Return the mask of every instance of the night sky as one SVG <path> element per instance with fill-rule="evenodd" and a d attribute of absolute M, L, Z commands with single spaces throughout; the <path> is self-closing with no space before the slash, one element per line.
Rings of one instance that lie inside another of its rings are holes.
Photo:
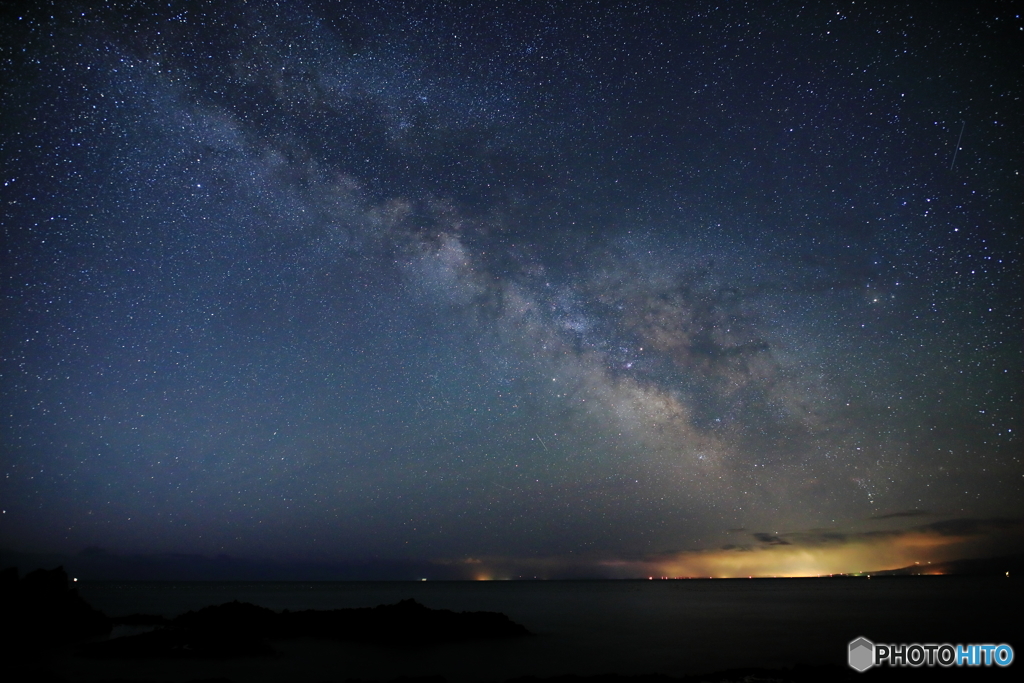
<path fill-rule="evenodd" d="M 0 19 L 0 219 L 2 226 L 0 337 L 0 546 L 16 552 L 217 555 L 287 563 L 413 562 L 464 577 L 805 574 L 851 572 L 1021 551 L 1024 483 L 1021 445 L 1024 19 L 1016 3 L 685 3 L 173 2 L 3 4 Z"/>

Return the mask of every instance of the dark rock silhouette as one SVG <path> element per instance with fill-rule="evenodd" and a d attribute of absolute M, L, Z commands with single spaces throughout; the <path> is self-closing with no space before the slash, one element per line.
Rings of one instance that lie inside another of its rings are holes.
<path fill-rule="evenodd" d="M 381 605 L 376 607 L 325 611 L 310 610 L 280 614 L 283 632 L 290 636 L 319 635 L 341 639 L 388 644 L 414 645 L 456 641 L 529 635 L 529 631 L 503 614 L 494 612 L 457 612 L 430 609 L 410 598 L 391 605 Z"/>
<path fill-rule="evenodd" d="M 247 627 L 239 630 L 224 629 L 208 626 L 192 628 L 177 626 L 173 623 L 156 630 L 136 635 L 122 637 L 87 645 L 79 652 L 82 656 L 94 658 L 121 658 L 126 659 L 171 658 L 175 659 L 244 657 L 273 655 L 274 651 L 263 634 Z"/>
<path fill-rule="evenodd" d="M 387 645 L 414 646 L 460 641 L 529 635 L 529 631 L 502 614 L 490 612 L 453 612 L 449 610 L 433 610 L 410 599 L 391 605 L 354 609 L 289 611 L 277 612 L 251 604 L 236 601 L 181 614 L 159 630 L 88 645 L 82 652 L 83 656 L 111 658 L 190 658 L 256 656 L 273 654 L 267 640 L 300 637 L 319 637 Z"/>
<path fill-rule="evenodd" d="M 169 620 L 160 615 L 141 614 L 137 613 L 134 614 L 111 618 L 112 623 L 116 625 L 141 626 L 162 626 L 168 624 Z"/>
<path fill-rule="evenodd" d="M 0 623 L 3 629 L 0 635 L 5 650 L 30 650 L 82 641 L 109 634 L 114 624 L 157 627 L 153 631 L 86 644 L 81 649 L 82 656 L 109 658 L 201 658 L 273 655 L 268 640 L 298 637 L 320 637 L 388 645 L 415 646 L 447 642 L 529 635 L 528 630 L 497 612 L 457 612 L 430 609 L 411 599 L 371 608 L 277 612 L 251 604 L 236 601 L 185 613 L 169 621 L 160 615 L 133 614 L 111 619 L 89 605 L 72 586 L 62 566 L 52 570 L 36 569 L 19 580 L 16 567 L 0 571 Z"/>
<path fill-rule="evenodd" d="M 77 590 L 71 587 L 67 574 L 61 566 L 52 570 L 36 569 L 19 580 L 17 568 L 4 569 L 0 574 L 0 604 L 4 605 L 0 618 L 3 627 L 0 636 L 6 647 L 16 648 L 65 643 L 109 633 L 112 625 L 111 621 L 79 596 Z"/>

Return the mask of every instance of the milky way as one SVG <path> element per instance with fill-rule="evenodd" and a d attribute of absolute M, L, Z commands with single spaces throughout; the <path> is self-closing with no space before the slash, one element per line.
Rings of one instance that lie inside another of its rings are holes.
<path fill-rule="evenodd" d="M 1 546 L 16 552 L 196 553 L 281 562 L 416 562 L 445 576 L 590 575 L 854 571 L 971 554 L 1020 551 L 1022 513 L 1021 412 L 1021 88 L 1013 55 L 1024 23 L 1006 7 L 919 15 L 909 6 L 870 11 L 853 4 L 718 9 L 710 5 L 419 5 L 220 3 L 212 7 L 176 2 L 3 10 L 3 266 Z"/>

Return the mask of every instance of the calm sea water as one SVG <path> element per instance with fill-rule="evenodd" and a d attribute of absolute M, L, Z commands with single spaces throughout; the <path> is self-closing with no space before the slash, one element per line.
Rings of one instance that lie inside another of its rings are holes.
<path fill-rule="evenodd" d="M 245 680 L 315 680 L 357 678 L 388 680 L 404 675 L 441 674 L 454 683 L 512 678 L 516 676 L 605 673 L 686 675 L 746 666 L 781 667 L 799 664 L 845 664 L 847 642 L 862 635 L 876 642 L 1007 642 L 1024 654 L 1017 611 L 1024 583 L 1012 578 L 921 577 L 892 579 L 791 579 L 775 580 L 511 582 L 183 583 L 117 582 L 79 583 L 81 596 L 107 614 L 154 613 L 167 616 L 236 599 L 275 609 L 328 609 L 373 606 L 411 597 L 431 608 L 499 611 L 536 633 L 536 637 L 504 641 L 399 649 L 311 640 L 285 641 L 274 645 L 282 655 L 272 660 L 231 660 L 198 664 L 185 662 L 135 663 L 91 662 L 66 656 L 57 667 L 70 680 L 124 677 L 187 681 L 200 675 Z"/>

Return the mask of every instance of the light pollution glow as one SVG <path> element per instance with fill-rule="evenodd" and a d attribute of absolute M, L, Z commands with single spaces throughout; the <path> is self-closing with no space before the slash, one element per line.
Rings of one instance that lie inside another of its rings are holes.
<path fill-rule="evenodd" d="M 671 578 L 779 578 L 815 577 L 844 574 L 861 574 L 896 569 L 917 564 L 925 566 L 984 553 L 999 554 L 993 543 L 1005 537 L 992 533 L 998 529 L 1018 536 L 1023 529 L 1017 520 L 995 520 L 978 524 L 967 520 L 954 520 L 954 525 L 975 526 L 973 530 L 953 532 L 940 523 L 903 530 L 866 532 L 851 534 L 824 531 L 804 532 L 774 536 L 753 546 L 729 546 L 713 550 L 684 551 L 659 557 L 604 560 L 593 563 L 566 558 L 511 559 L 497 558 L 471 558 L 461 561 L 469 570 L 469 578 L 480 580 L 528 578 L 561 578 L 573 575 L 612 578 L 666 577 Z"/>

